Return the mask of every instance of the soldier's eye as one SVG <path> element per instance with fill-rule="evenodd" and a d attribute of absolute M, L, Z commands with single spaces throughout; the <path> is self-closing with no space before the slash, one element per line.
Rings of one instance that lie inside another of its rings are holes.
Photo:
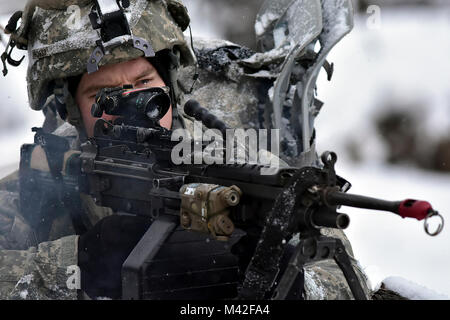
<path fill-rule="evenodd" d="M 147 85 L 152 81 L 149 79 L 146 79 L 138 81 L 138 85 Z"/>

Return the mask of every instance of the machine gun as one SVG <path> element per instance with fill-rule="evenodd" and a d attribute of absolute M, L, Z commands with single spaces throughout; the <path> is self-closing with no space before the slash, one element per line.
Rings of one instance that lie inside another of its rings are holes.
<path fill-rule="evenodd" d="M 64 167 L 66 172 L 61 177 L 64 193 L 72 196 L 80 192 L 91 195 L 97 205 L 111 208 L 119 214 L 133 214 L 147 217 L 154 222 L 124 263 L 122 270 L 123 299 L 176 299 L 187 296 L 191 298 L 242 299 L 286 299 L 294 282 L 302 272 L 305 263 L 333 258 L 342 270 L 356 300 L 366 298 L 342 241 L 321 235 L 320 228 L 346 229 L 350 222 L 349 216 L 337 211 L 340 205 L 393 212 L 398 215 L 425 221 L 425 231 L 431 235 L 437 235 L 443 227 L 443 218 L 427 202 L 412 200 L 391 202 L 346 193 L 351 184 L 335 174 L 336 153 L 326 152 L 321 158 L 324 167 L 279 167 L 273 175 L 261 175 L 261 171 L 267 167 L 256 164 L 172 164 L 172 151 L 179 141 L 172 141 L 171 131 L 161 127 L 156 123 L 170 107 L 170 99 L 166 99 L 164 90 L 146 89 L 135 90 L 126 87 L 101 90 L 91 111 L 97 118 L 104 112 L 115 115 L 119 105 L 124 120 L 112 123 L 99 118 L 95 126 L 94 137 L 82 145 L 80 153 L 71 154 Z M 222 132 L 229 127 L 192 100 L 185 105 L 185 113 L 211 127 Z M 290 240 L 297 233 L 300 239 L 286 269 L 275 287 L 274 283 L 280 271 L 280 261 Z M 133 127 L 126 119 L 137 119 L 137 114 L 148 115 L 151 127 Z M 438 215 L 442 220 L 438 230 L 432 233 L 428 230 L 428 218 Z M 241 265 L 236 256 L 242 249 L 253 254 L 251 260 Z M 45 141 L 45 134 L 40 133 L 39 138 Z"/>

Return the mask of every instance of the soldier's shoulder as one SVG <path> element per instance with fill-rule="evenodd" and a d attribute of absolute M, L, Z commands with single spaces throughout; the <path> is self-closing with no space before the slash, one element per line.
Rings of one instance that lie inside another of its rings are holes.
<path fill-rule="evenodd" d="M 249 59 L 257 54 L 254 50 L 238 44 L 222 39 L 200 38 L 193 38 L 193 45 L 198 65 L 200 72 L 206 72 L 217 77 L 233 81 L 241 81 L 245 79 L 258 77 L 260 75 L 254 75 L 259 67 L 252 68 L 252 65 L 248 63 Z M 190 66 L 181 68 L 180 73 L 181 77 L 192 73 L 194 67 Z"/>
<path fill-rule="evenodd" d="M 199 78 L 190 92 L 193 82 L 193 76 L 196 70 L 193 66 L 181 68 L 179 74 L 179 82 L 184 95 L 182 104 L 190 99 L 197 99 L 201 105 L 208 109 L 215 115 L 232 127 L 246 128 L 259 127 L 259 110 L 268 98 L 267 93 L 272 84 L 265 83 L 274 79 L 254 77 L 254 69 L 251 73 L 242 62 L 256 53 L 250 49 L 225 40 L 215 39 L 200 39 L 194 38 L 194 47 L 198 62 L 198 68 Z"/>

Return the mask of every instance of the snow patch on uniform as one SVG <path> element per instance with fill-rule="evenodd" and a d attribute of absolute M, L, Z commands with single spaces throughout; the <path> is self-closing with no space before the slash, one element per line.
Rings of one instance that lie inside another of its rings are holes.
<path fill-rule="evenodd" d="M 323 46 L 326 47 L 332 46 L 336 43 L 345 35 L 352 30 L 354 24 L 350 21 L 351 19 L 351 15 L 348 0 L 334 0 L 332 1 L 323 1 L 322 4 L 323 8 L 324 28 L 324 33 L 322 37 L 324 41 Z"/>
<path fill-rule="evenodd" d="M 129 7 L 125 10 L 125 14 L 129 22 L 131 28 L 133 28 L 138 22 L 142 14 L 142 13 L 146 8 L 148 4 L 148 0 L 138 0 L 138 1 L 130 3 L 130 7 Z"/>
<path fill-rule="evenodd" d="M 273 63 L 278 60 L 282 60 L 288 53 L 291 50 L 292 46 L 290 43 L 287 43 L 279 48 L 275 48 L 269 51 L 262 53 L 256 53 L 250 57 L 242 60 L 242 63 L 249 66 L 254 68 L 258 68 L 263 65 L 269 65 Z"/>
<path fill-rule="evenodd" d="M 29 274 L 24 276 L 17 282 L 16 287 L 21 284 L 25 284 L 30 285 L 30 284 L 33 279 L 33 275 L 31 274 Z"/>
<path fill-rule="evenodd" d="M 45 24 L 42 27 L 44 32 L 47 32 L 50 27 L 52 24 L 52 20 L 50 18 L 46 18 L 45 20 Z"/>
<path fill-rule="evenodd" d="M 450 297 L 446 295 L 440 294 L 434 291 L 416 283 L 412 282 L 400 277 L 387 277 L 383 282 L 386 288 L 399 294 L 411 300 L 450 300 Z"/>
<path fill-rule="evenodd" d="M 28 290 L 24 290 L 19 293 L 20 298 L 25 300 L 27 298 L 28 294 Z"/>
<path fill-rule="evenodd" d="M 257 18 L 255 25 L 255 31 L 257 36 L 260 36 L 265 33 L 269 26 L 280 17 L 278 14 L 272 12 L 268 12 Z"/>
<path fill-rule="evenodd" d="M 305 270 L 304 274 L 305 280 L 305 290 L 307 293 L 309 301 L 310 300 L 324 300 L 325 298 L 325 293 L 323 285 L 319 282 L 319 283 L 316 282 L 313 271 L 306 269 Z"/>

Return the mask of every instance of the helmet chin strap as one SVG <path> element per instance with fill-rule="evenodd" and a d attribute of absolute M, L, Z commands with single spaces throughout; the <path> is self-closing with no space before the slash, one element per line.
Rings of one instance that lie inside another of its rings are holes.
<path fill-rule="evenodd" d="M 57 79 L 55 84 L 54 92 L 56 109 L 58 113 L 62 119 L 68 122 L 76 128 L 81 142 L 87 141 L 87 136 L 86 131 L 81 113 L 78 106 L 68 88 L 68 80 Z"/>

